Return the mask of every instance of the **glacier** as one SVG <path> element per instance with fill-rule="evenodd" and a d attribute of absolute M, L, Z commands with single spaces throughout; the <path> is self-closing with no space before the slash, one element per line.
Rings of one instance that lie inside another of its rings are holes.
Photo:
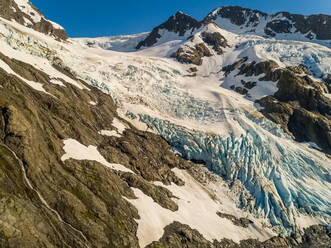
<path fill-rule="evenodd" d="M 144 128 L 159 134 L 187 159 L 198 162 L 203 162 L 208 169 L 223 178 L 232 190 L 236 190 L 234 186 L 238 181 L 245 190 L 240 191 L 238 207 L 251 212 L 258 217 L 266 218 L 283 233 L 292 233 L 299 225 L 300 216 L 310 215 L 327 225 L 331 221 L 330 172 L 330 160 L 317 150 L 309 148 L 309 144 L 302 144 L 294 141 L 277 125 L 259 115 L 253 102 L 234 92 L 220 87 L 222 75 L 218 72 L 222 66 L 233 63 L 239 58 L 245 56 L 261 61 L 273 58 L 281 66 L 302 63 L 308 65 L 317 77 L 331 72 L 331 53 L 329 48 L 316 44 L 293 41 L 279 41 L 248 36 L 241 37 L 221 31 L 232 46 L 226 50 L 224 55 L 206 58 L 195 78 L 187 77 L 189 65 L 182 65 L 172 59 L 158 56 L 159 52 L 168 46 L 155 47 L 136 52 L 125 53 L 95 48 L 90 48 L 77 42 L 59 43 L 44 35 L 1 19 L 0 24 L 0 51 L 8 53 L 14 58 L 36 66 L 49 74 L 52 79 L 60 78 L 77 86 L 76 82 L 55 70 L 51 64 L 56 64 L 64 68 L 70 67 L 73 74 L 90 84 L 101 89 L 112 97 L 119 108 L 119 114 L 134 124 L 138 121 L 145 124 Z M 169 46 L 174 50 L 172 42 Z"/>
<path fill-rule="evenodd" d="M 239 196 L 241 201 L 239 207 L 249 210 L 258 216 L 268 218 L 273 226 L 279 227 L 282 233 L 289 233 L 295 229 L 295 219 L 300 213 L 320 216 L 328 224 L 331 215 L 330 208 L 331 204 L 328 189 L 330 185 L 330 171 L 325 164 L 320 164 L 320 158 L 308 151 L 297 149 L 279 141 L 272 145 L 261 138 L 261 134 L 251 129 L 237 138 L 233 133 L 228 136 L 223 136 L 190 130 L 167 121 L 141 114 L 140 120 L 145 123 L 154 131 L 164 138 L 179 152 L 188 160 L 204 162 L 208 169 L 228 180 L 229 184 L 238 179 L 256 201 L 251 201 L 243 194 Z M 291 143 L 290 137 L 270 121 L 264 119 L 263 128 L 268 131 L 272 131 L 282 139 L 286 139 Z"/>

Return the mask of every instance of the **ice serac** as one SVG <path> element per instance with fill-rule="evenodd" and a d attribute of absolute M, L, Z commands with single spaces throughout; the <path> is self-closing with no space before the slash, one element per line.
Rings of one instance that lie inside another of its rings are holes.
<path fill-rule="evenodd" d="M 136 51 L 136 47 L 138 43 L 145 39 L 148 35 L 150 33 L 139 33 L 141 34 L 127 35 L 111 36 L 107 37 L 91 38 L 78 38 L 70 39 L 81 44 L 85 46 L 90 47 L 96 48 L 98 47 L 103 49 L 116 51 L 121 52 L 131 52 Z"/>
<path fill-rule="evenodd" d="M 303 16 L 305 15 L 292 14 L 288 12 L 280 12 L 271 15 L 260 11 L 245 8 L 237 6 L 224 6 L 216 9 L 205 18 L 204 22 L 214 21 L 223 28 L 242 34 L 247 33 L 253 33 L 264 36 L 275 37 L 281 37 L 295 40 L 299 39 L 322 40 L 331 40 L 331 16 L 322 14 L 317 15 Z"/>
<path fill-rule="evenodd" d="M 33 29 L 40 32 L 54 37 L 59 40 L 66 40 L 68 37 L 63 27 L 58 24 L 46 19 L 44 15 L 27 0 L 0 0 L 0 17 L 4 18 L 8 20 L 13 20 L 18 23 L 25 26 Z"/>
<path fill-rule="evenodd" d="M 210 170 L 225 178 L 232 185 L 236 185 L 237 180 L 249 194 L 245 194 L 244 190 L 237 191 L 240 201 L 238 206 L 253 212 L 260 217 L 269 219 L 270 223 L 284 233 L 290 233 L 301 225 L 297 222 L 301 215 L 311 215 L 318 216 L 328 224 L 330 220 L 330 200 L 328 196 L 329 180 L 328 161 L 311 152 L 297 146 L 291 141 L 290 137 L 277 128 L 273 122 L 264 120 L 255 120 L 248 113 L 247 117 L 263 128 L 263 132 L 245 128 L 244 119 L 237 119 L 238 123 L 246 132 L 239 136 L 231 134 L 224 136 L 189 130 L 173 123 L 146 115 L 140 116 L 141 121 L 145 122 L 149 127 L 163 137 L 178 151 L 187 159 L 204 163 Z M 274 137 L 272 141 L 270 136 L 262 134 L 272 132 Z"/>
<path fill-rule="evenodd" d="M 168 41 L 176 37 L 180 37 L 184 39 L 191 35 L 196 30 L 201 27 L 201 23 L 195 19 L 190 16 L 185 14 L 182 12 L 177 12 L 176 14 L 170 17 L 167 21 L 160 25 L 154 28 L 146 38 L 142 41 L 138 43 L 137 48 L 138 49 L 145 47 L 149 47 L 161 42 Z"/>

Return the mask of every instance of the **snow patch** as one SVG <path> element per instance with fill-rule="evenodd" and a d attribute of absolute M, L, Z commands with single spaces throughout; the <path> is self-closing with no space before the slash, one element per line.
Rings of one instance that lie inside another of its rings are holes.
<path fill-rule="evenodd" d="M 117 131 L 113 130 L 112 131 L 106 130 L 103 130 L 99 131 L 99 135 L 100 134 L 104 136 L 112 136 L 120 138 L 121 136 Z"/>
<path fill-rule="evenodd" d="M 119 119 L 115 118 L 114 117 L 112 124 L 112 126 L 116 128 L 117 129 L 117 133 L 121 135 L 125 131 L 126 127 Z"/>
<path fill-rule="evenodd" d="M 57 79 L 51 79 L 50 82 L 56 85 L 65 86 L 62 81 L 61 81 Z"/>
<path fill-rule="evenodd" d="M 65 29 L 60 25 L 59 24 L 47 19 L 48 23 L 49 21 L 55 29 Z"/>
<path fill-rule="evenodd" d="M 63 161 L 70 159 L 70 158 L 78 160 L 89 160 L 96 161 L 114 170 L 126 172 L 135 173 L 134 172 L 124 166 L 120 164 L 109 163 L 99 152 L 96 147 L 91 145 L 89 146 L 85 146 L 79 142 L 73 139 L 67 139 L 63 141 L 64 145 L 63 149 L 64 149 L 65 153 L 61 158 L 62 162 Z"/>
<path fill-rule="evenodd" d="M 4 69 L 7 73 L 11 74 L 17 77 L 26 83 L 31 87 L 36 90 L 44 93 L 49 94 L 43 87 L 44 86 L 40 83 L 31 81 L 24 78 L 19 75 L 12 70 L 4 61 L 0 60 L 0 68 Z"/>

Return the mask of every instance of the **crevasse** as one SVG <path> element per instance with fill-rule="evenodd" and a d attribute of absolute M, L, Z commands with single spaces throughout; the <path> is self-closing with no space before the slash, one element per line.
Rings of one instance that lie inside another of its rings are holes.
<path fill-rule="evenodd" d="M 139 120 L 145 123 L 153 130 L 163 137 L 188 160 L 203 161 L 210 170 L 228 180 L 230 185 L 233 180 L 238 179 L 255 200 L 250 202 L 244 195 L 239 196 L 240 200 L 240 207 L 247 209 L 261 217 L 267 217 L 272 225 L 278 227 L 283 233 L 289 233 L 296 228 L 295 218 L 301 213 L 306 213 L 315 216 L 320 216 L 326 220 L 330 220 L 330 200 L 328 196 L 328 189 L 330 181 L 330 173 L 313 154 L 294 149 L 285 143 L 279 142 L 266 142 L 262 135 L 253 130 L 246 130 L 246 134 L 236 137 L 232 134 L 226 137 L 214 134 L 209 134 L 197 131 L 193 131 L 166 121 L 146 115 L 141 115 Z M 269 121 L 263 121 L 263 127 L 267 130 L 277 130 L 276 125 Z M 287 135 L 278 130 L 278 135 L 290 142 L 292 142 Z M 312 181 L 316 182 L 311 185 Z"/>

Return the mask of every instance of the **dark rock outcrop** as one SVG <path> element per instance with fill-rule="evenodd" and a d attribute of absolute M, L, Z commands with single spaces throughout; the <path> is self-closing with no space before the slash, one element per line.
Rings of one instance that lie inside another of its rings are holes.
<path fill-rule="evenodd" d="M 197 65 L 201 65 L 203 61 L 202 57 L 208 57 L 213 56 L 208 48 L 204 43 L 201 43 L 194 46 L 195 47 L 191 47 L 185 46 L 185 50 L 181 47 L 174 53 L 170 57 L 176 58 L 179 62 Z"/>
<path fill-rule="evenodd" d="M 306 66 L 302 64 L 295 66 L 289 66 L 285 68 L 295 73 L 296 74 L 302 74 L 311 75 L 311 74 Z"/>
<path fill-rule="evenodd" d="M 271 16 L 276 19 L 272 21 L 273 25 L 269 22 L 266 27 L 277 33 L 291 33 L 291 29 L 293 26 L 296 31 L 302 34 L 307 34 L 307 38 L 314 39 L 316 34 L 316 39 L 323 40 L 327 40 L 331 39 L 331 16 L 322 14 L 317 15 L 303 16 L 305 15 L 292 14 L 288 12 L 280 12 Z M 286 24 L 280 19 L 283 17 L 287 18 Z M 276 22 L 282 23 L 282 25 L 277 25 Z"/>
<path fill-rule="evenodd" d="M 234 85 L 233 84 L 230 88 L 238 93 L 242 95 L 247 95 L 248 94 L 248 90 L 244 88 L 240 87 L 237 86 L 237 87 Z"/>
<path fill-rule="evenodd" d="M 327 74 L 323 79 L 323 81 L 324 81 L 327 88 L 328 88 L 328 92 L 331 92 L 331 74 Z"/>
<path fill-rule="evenodd" d="M 255 61 L 253 62 L 248 63 L 244 64 L 239 68 L 239 72 L 238 75 L 245 75 L 246 77 L 257 76 L 262 75 L 260 74 L 264 74 L 266 75 L 258 80 L 265 81 L 271 81 L 276 82 L 279 78 L 279 77 L 278 73 L 275 73 L 274 70 L 279 67 L 277 63 L 271 60 L 267 61 L 265 61 L 257 63 Z"/>
<path fill-rule="evenodd" d="M 154 28 L 150 34 L 142 41 L 138 44 L 136 48 L 139 49 L 143 47 L 149 47 L 155 44 L 160 37 L 161 39 L 161 36 L 159 32 L 161 30 L 166 30 L 177 34 L 180 36 L 184 36 L 187 31 L 188 33 L 188 31 L 192 34 L 194 30 L 195 30 L 201 27 L 201 23 L 190 16 L 185 14 L 181 12 L 177 12 L 174 16 L 172 16 L 164 23 Z"/>
<path fill-rule="evenodd" d="M 299 141 L 311 141 L 317 144 L 329 154 L 331 151 L 331 100 L 324 96 L 321 88 L 318 83 L 314 83 L 309 77 L 301 77 L 288 70 L 283 70 L 277 85 L 279 89 L 274 96 L 270 96 L 263 98 L 258 101 L 260 105 L 264 107 L 262 113 L 275 122 L 281 125 L 283 129 Z"/>
<path fill-rule="evenodd" d="M 242 85 L 246 88 L 249 89 L 255 88 L 254 87 L 258 84 L 255 82 L 250 82 L 252 81 L 247 82 L 243 80 L 241 80 Z"/>
<path fill-rule="evenodd" d="M 214 51 L 219 55 L 223 54 L 223 48 L 226 48 L 228 45 L 227 40 L 218 32 L 208 32 L 204 31 L 193 36 L 189 37 L 192 43 L 198 39 L 201 43 L 193 45 L 189 42 L 185 43 L 179 47 L 177 51 L 170 56 L 176 58 L 179 62 L 183 63 L 187 63 L 197 65 L 201 65 L 203 61 L 202 57 L 209 57 L 213 56 L 212 50 Z"/>
<path fill-rule="evenodd" d="M 228 45 L 227 41 L 220 33 L 216 32 L 211 33 L 207 32 L 202 32 L 201 35 L 204 42 L 210 46 L 212 46 L 213 50 L 217 52 L 218 55 L 224 54 L 222 48 L 226 48 Z"/>
<path fill-rule="evenodd" d="M 191 228 L 187 225 L 182 224 L 178 222 L 173 222 L 172 224 L 168 225 L 165 229 L 163 237 L 157 242 L 153 242 L 153 243 L 147 246 L 147 248 L 161 248 L 169 247 L 178 248 L 183 247 L 192 248 L 199 247 L 204 248 L 208 248 L 212 247 L 210 242 L 205 239 L 197 230 Z"/>
<path fill-rule="evenodd" d="M 221 217 L 219 218 L 225 218 L 230 220 L 233 224 L 241 227 L 246 228 L 250 225 L 248 224 L 252 224 L 254 223 L 250 220 L 246 218 L 238 218 L 232 215 L 219 212 L 217 212 L 217 215 Z"/>
<path fill-rule="evenodd" d="M 230 65 L 225 66 L 220 70 L 223 71 L 225 76 L 227 76 L 233 71 L 238 68 L 248 60 L 248 57 L 243 57 L 243 58 L 234 63 Z"/>

